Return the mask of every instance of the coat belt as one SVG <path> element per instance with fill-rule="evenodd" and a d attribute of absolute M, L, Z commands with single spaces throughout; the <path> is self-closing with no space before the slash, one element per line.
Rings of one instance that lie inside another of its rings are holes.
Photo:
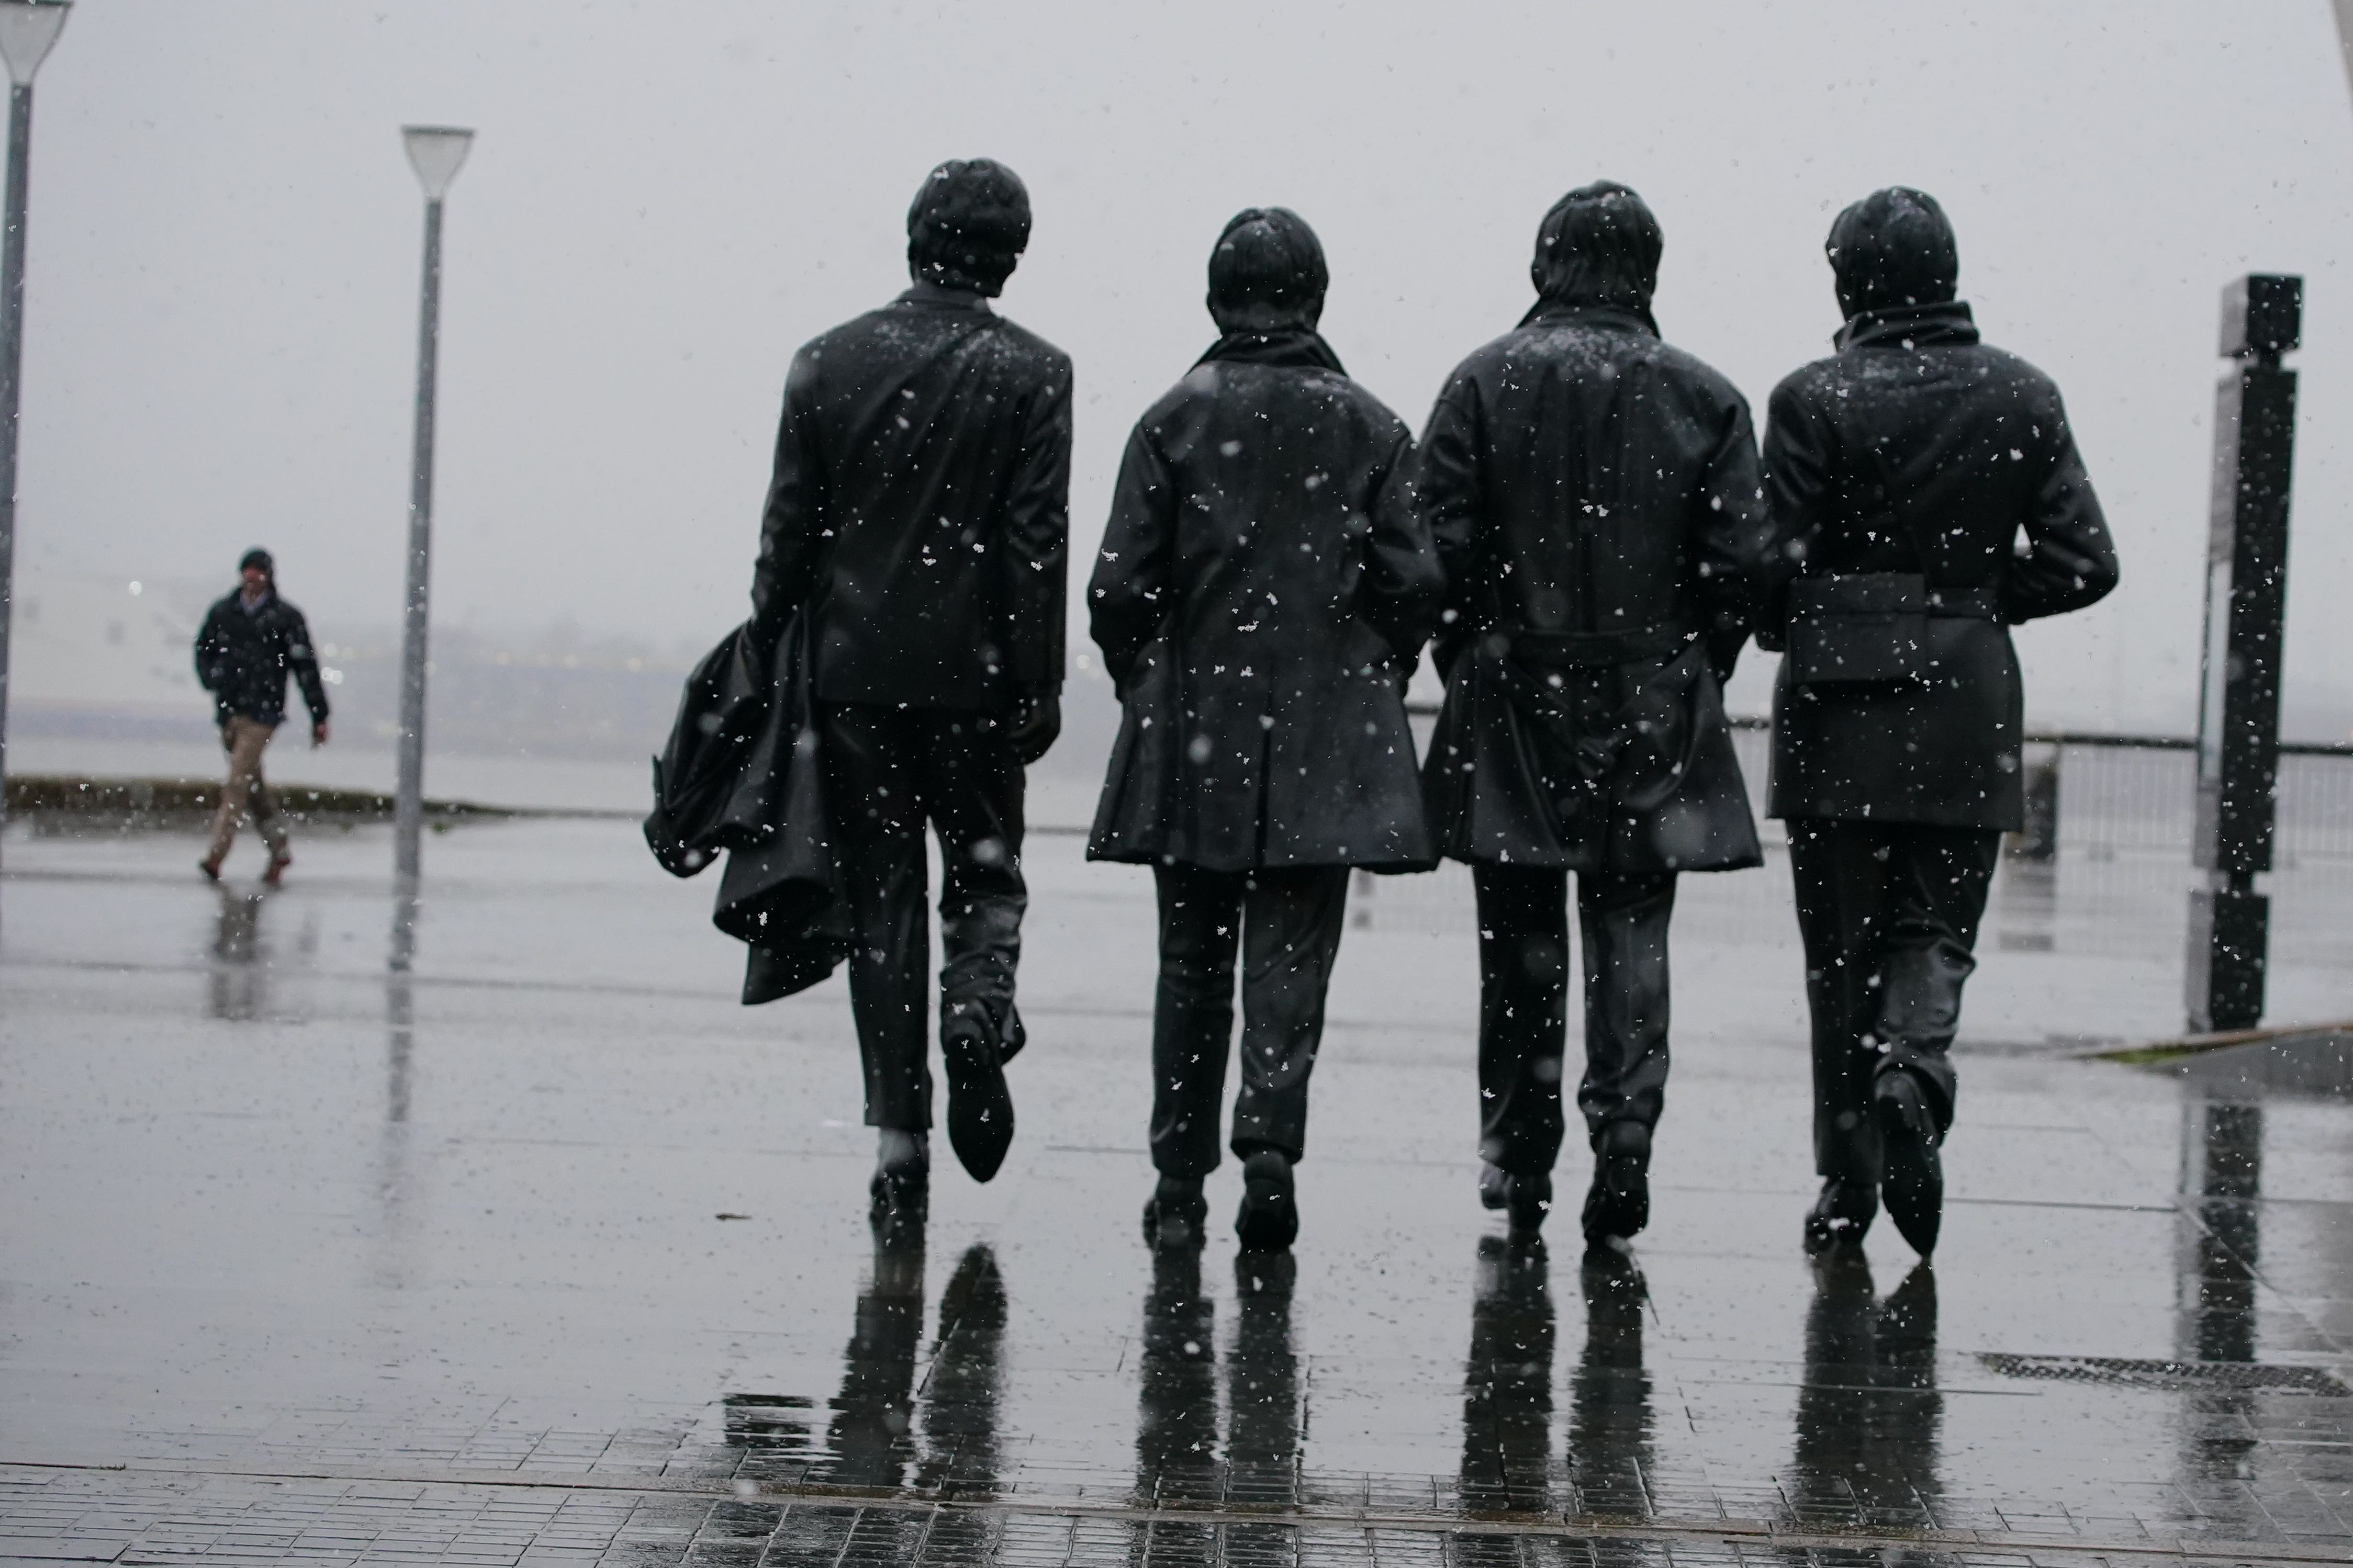
<path fill-rule="evenodd" d="M 1546 669 L 1607 667 L 1680 653 L 1697 635 L 1694 629 L 1679 621 L 1623 631 L 1580 633 L 1543 633 L 1521 629 L 1504 634 L 1512 655 L 1528 668 Z"/>
<path fill-rule="evenodd" d="M 1926 595 L 1925 611 L 1928 616 L 1939 617 L 2000 620 L 1999 595 L 1992 588 L 1929 588 Z"/>

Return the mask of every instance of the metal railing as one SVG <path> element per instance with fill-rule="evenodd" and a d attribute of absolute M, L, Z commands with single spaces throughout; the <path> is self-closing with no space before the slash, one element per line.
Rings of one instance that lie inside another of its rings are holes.
<path fill-rule="evenodd" d="M 2030 805 L 2029 852 L 2081 852 L 2095 858 L 2121 853 L 2189 854 L 2195 820 L 2194 740 L 2176 736 L 2036 729 L 2027 733 Z M 2304 859 L 2353 858 L 2353 743 L 2282 742 L 2276 789 L 2275 863 L 2285 868 Z M 1731 718 L 1736 752 L 1756 807 L 1763 811 L 1769 750 L 1769 719 L 1745 715 Z M 1409 707 L 1417 717 L 1435 716 L 1437 703 L 1418 701 Z M 1771 840 L 1782 839 L 1778 823 L 1759 822 Z"/>

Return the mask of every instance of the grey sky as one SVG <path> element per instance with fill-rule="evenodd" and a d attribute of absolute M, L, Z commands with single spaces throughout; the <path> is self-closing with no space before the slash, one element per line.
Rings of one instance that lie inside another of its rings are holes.
<path fill-rule="evenodd" d="M 1891 7 L 1878 5 L 981 4 L 573 3 L 569 0 L 82 0 L 40 79 L 33 194 L 19 589 L 62 575 L 227 582 L 237 552 L 266 541 L 322 634 L 395 618 L 405 501 L 420 202 L 396 135 L 403 121 L 474 124 L 481 134 L 449 201 L 437 590 L 442 613 L 487 627 L 535 627 L 561 616 L 665 643 L 712 641 L 741 615 L 781 375 L 796 344 L 902 286 L 904 203 L 933 161 L 983 153 L 1012 163 L 1033 191 L 1036 237 L 1003 308 L 1073 354 L 1080 377 L 1072 534 L 1083 573 L 1127 425 L 1208 342 L 1202 266 L 1221 219 L 1245 204 L 1292 205 L 1323 233 L 1335 275 L 1325 327 L 1351 370 L 1417 426 L 1451 364 L 1519 317 L 1536 220 L 1563 188 L 1604 174 L 1641 189 L 1667 233 L 1658 312 L 1668 337 L 1725 369 L 1757 405 L 1838 325 L 1820 242 L 1841 204 L 1895 181 L 1936 192 L 1960 228 L 1964 288 L 1989 337 L 2058 377 L 2121 544 L 2126 585 L 2097 610 L 2021 633 L 2036 718 L 2183 730 L 2192 721 L 2219 287 L 2248 268 L 2305 272 L 2308 300 L 2287 682 L 2291 704 L 2351 687 L 2346 424 L 2353 405 L 2353 116 L 2327 0 Z"/>

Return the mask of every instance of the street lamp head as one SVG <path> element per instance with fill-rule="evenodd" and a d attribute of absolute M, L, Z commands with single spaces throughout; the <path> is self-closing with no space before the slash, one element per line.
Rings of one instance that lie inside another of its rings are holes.
<path fill-rule="evenodd" d="M 440 201 L 467 157 L 474 132 L 470 129 L 411 125 L 402 130 L 407 156 L 429 201 Z"/>
<path fill-rule="evenodd" d="M 57 39 L 70 8 L 70 0 L 0 0 L 0 57 L 4 55 L 13 83 L 29 87 L 37 69 Z"/>

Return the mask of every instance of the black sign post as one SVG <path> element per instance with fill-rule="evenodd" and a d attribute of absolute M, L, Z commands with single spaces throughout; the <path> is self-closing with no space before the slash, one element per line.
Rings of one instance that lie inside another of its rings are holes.
<path fill-rule="evenodd" d="M 2197 760 L 2195 864 L 2207 873 L 2206 886 L 2191 892 L 2186 997 L 2189 1028 L 2201 1033 L 2253 1027 L 2263 1014 L 2269 905 L 2255 879 L 2271 868 L 2296 374 L 2281 364 L 2282 354 L 2299 347 L 2302 279 L 2293 276 L 2251 275 L 2230 284 L 2223 293 L 2221 353 L 2236 362 L 2218 387 Z"/>

